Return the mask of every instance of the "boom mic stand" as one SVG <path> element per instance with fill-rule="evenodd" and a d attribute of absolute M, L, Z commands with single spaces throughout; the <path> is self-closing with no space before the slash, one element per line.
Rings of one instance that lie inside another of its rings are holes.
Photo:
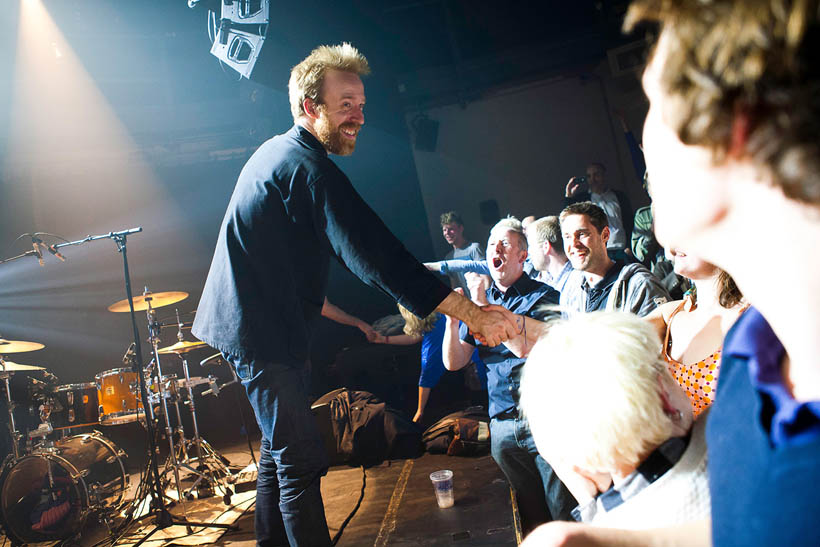
<path fill-rule="evenodd" d="M 150 450 L 148 474 L 152 477 L 151 485 L 153 502 L 148 514 L 155 512 L 154 529 L 136 543 L 134 547 L 142 544 L 158 531 L 174 525 L 184 525 L 189 534 L 193 533 L 192 526 L 211 528 L 237 529 L 234 525 L 192 522 L 185 519 L 176 519 L 170 512 L 165 503 L 156 456 L 159 452 L 156 440 L 153 420 L 149 415 L 151 409 L 142 368 L 143 359 L 139 332 L 136 319 L 127 255 L 127 235 L 142 232 L 142 228 L 138 227 L 117 232 L 86 237 L 82 239 L 58 244 L 51 246 L 55 251 L 61 247 L 80 245 L 87 242 L 103 239 L 111 239 L 116 243 L 118 252 L 123 256 L 124 279 L 127 299 L 129 303 L 130 315 L 134 339 L 135 357 L 131 369 L 137 374 Z M 39 256 L 34 249 L 16 256 L 0 260 L 0 264 L 13 261 L 28 256 Z M 180 499 L 180 504 L 185 503 Z"/>
<path fill-rule="evenodd" d="M 131 321 L 133 332 L 136 357 L 132 365 L 132 370 L 137 374 L 140 391 L 140 397 L 143 405 L 147 434 L 151 453 L 149 473 L 152 477 L 153 502 L 148 514 L 155 513 L 154 528 L 136 543 L 135 547 L 142 544 L 158 531 L 176 525 L 184 525 L 189 534 L 193 533 L 192 526 L 202 527 L 235 528 L 231 525 L 208 523 L 191 522 L 186 519 L 177 519 L 170 512 L 165 504 L 158 467 L 156 455 L 159 451 L 156 441 L 154 425 L 149 415 L 150 406 L 142 367 L 143 359 L 139 331 L 137 324 L 127 256 L 127 235 L 142 232 L 141 226 L 127 230 L 94 236 L 88 236 L 84 239 L 58 244 L 55 248 L 81 244 L 90 241 L 101 239 L 111 239 L 116 243 L 118 252 L 122 254 L 126 294 L 129 304 Z"/>

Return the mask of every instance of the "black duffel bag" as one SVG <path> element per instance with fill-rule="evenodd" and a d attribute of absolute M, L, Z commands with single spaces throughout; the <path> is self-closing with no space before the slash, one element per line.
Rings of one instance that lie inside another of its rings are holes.
<path fill-rule="evenodd" d="M 386 459 L 401 459 L 418 457 L 423 451 L 419 429 L 400 412 L 388 406 L 372 393 L 364 391 L 352 391 L 345 388 L 340 388 L 326 394 L 315 401 L 311 408 L 324 441 L 329 461 L 331 465 L 344 463 L 353 466 L 363 465 L 367 467 L 379 464 Z"/>

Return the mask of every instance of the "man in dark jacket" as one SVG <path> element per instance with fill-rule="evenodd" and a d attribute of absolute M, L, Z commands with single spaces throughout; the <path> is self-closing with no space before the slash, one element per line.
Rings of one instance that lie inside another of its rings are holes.
<path fill-rule="evenodd" d="M 494 345 L 515 333 L 499 313 L 482 311 L 467 299 L 451 291 L 413 257 L 355 191 L 350 181 L 327 154 L 351 155 L 364 120 L 364 88 L 360 76 L 370 72 L 366 59 L 349 44 L 319 47 L 292 70 L 288 89 L 295 126 L 262 144 L 242 169 L 220 230 L 213 259 L 192 333 L 223 353 L 234 366 L 245 387 L 263 436 L 258 474 L 255 525 L 258 545 L 331 545 L 320 490 L 320 478 L 326 471 L 325 451 L 308 406 L 305 367 L 313 333 L 325 299 L 330 255 L 334 255 L 364 282 L 384 292 L 421 317 L 437 310 L 459 318 Z"/>

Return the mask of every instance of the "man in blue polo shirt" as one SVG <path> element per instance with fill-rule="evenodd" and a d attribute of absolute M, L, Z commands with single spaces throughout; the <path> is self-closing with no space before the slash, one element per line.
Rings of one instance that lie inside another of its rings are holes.
<path fill-rule="evenodd" d="M 515 491 L 524 532 L 528 532 L 538 525 L 551 520 L 569 519 L 576 502 L 549 465 L 538 453 L 527 423 L 518 410 L 518 391 L 520 375 L 530 343 L 522 322 L 519 336 L 493 348 L 481 344 L 455 319 L 448 317 L 443 346 L 444 364 L 450 370 L 458 370 L 468 363 L 475 347 L 479 347 L 479 354 L 487 367 L 492 455 Z M 488 242 L 486 261 L 494 284 L 485 292 L 489 304 L 500 306 L 518 315 L 542 320 L 552 312 L 543 308 L 558 304 L 559 295 L 557 291 L 525 275 L 523 269 L 527 253 L 527 241 L 519 221 L 513 217 L 502 220 L 492 228 Z"/>
<path fill-rule="evenodd" d="M 697 545 L 820 545 L 818 487 L 820 476 L 820 254 L 816 250 L 820 229 L 820 76 L 816 55 L 820 41 L 820 7 L 817 0 L 802 2 L 774 0 L 768 2 L 679 0 L 636 0 L 627 14 L 627 28 L 643 20 L 660 22 L 659 39 L 642 80 L 650 105 L 643 136 L 658 239 L 665 248 L 681 248 L 728 271 L 753 306 L 738 319 L 724 341 L 717 398 L 708 417 L 707 434 L 712 519 L 679 528 L 639 533 L 621 531 L 616 541 L 613 531 L 576 526 L 542 528 L 533 534 L 532 545 L 572 544 Z M 769 249 L 776 249 L 784 268 L 765 267 L 761 259 Z"/>

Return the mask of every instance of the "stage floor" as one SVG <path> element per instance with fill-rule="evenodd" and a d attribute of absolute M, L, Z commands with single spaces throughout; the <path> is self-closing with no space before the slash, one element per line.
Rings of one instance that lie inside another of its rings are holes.
<path fill-rule="evenodd" d="M 516 546 L 510 491 L 502 473 L 489 455 L 471 458 L 426 454 L 418 459 L 389 461 L 366 471 L 365 494 L 360 508 L 344 530 L 338 547 L 443 545 Z M 355 506 L 362 489 L 362 468 L 335 467 L 330 469 L 321 486 L 330 533 L 334 535 Z M 438 469 L 451 469 L 454 474 L 455 505 L 447 509 L 438 509 L 429 474 Z M 238 520 L 239 531 L 227 532 L 215 545 L 235 547 L 255 547 L 253 532 L 253 507 Z M 250 460 L 247 449 L 240 446 L 221 451 L 234 463 L 243 464 Z"/>
<path fill-rule="evenodd" d="M 416 459 L 388 461 L 366 470 L 366 480 L 361 505 L 344 530 L 337 546 L 437 546 L 442 545 L 513 546 L 517 544 L 510 490 L 502 473 L 489 455 L 476 457 L 453 457 L 426 454 Z M 355 507 L 362 491 L 363 469 L 337 465 L 330 469 L 322 481 L 322 492 L 330 534 L 333 538 Z M 249 499 L 240 505 L 250 506 L 235 523 L 239 530 L 227 531 L 214 545 L 237 547 L 255 547 L 253 502 Z M 451 469 L 454 475 L 454 507 L 439 509 L 428 474 L 439 469 Z M 232 467 L 242 468 L 252 462 L 247 443 L 232 443 L 218 448 L 218 452 L 230 460 Z M 107 530 L 95 519 L 89 519 L 76 545 L 95 545 L 108 537 Z M 126 499 L 134 498 L 139 480 L 139 462 L 130 460 L 131 483 Z M 183 526 L 168 530 L 169 536 L 182 538 L 186 535 Z M 241 484 L 242 492 L 255 489 L 255 482 Z M 207 498 L 215 500 L 217 515 L 224 507 L 218 498 Z M 173 507 L 171 513 L 180 514 L 180 507 Z M 255 441 L 254 448 L 258 457 L 259 443 Z"/>

